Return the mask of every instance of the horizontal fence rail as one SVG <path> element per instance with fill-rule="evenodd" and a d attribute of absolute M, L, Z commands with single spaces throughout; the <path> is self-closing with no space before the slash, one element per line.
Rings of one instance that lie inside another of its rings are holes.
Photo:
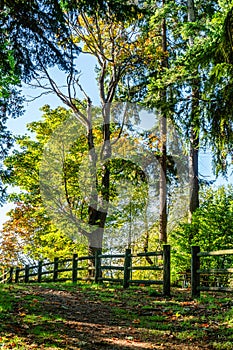
<path fill-rule="evenodd" d="M 0 276 L 2 283 L 13 282 L 17 283 L 48 282 L 60 282 L 69 280 L 75 283 L 78 281 L 88 280 L 97 283 L 109 282 L 110 283 L 121 283 L 125 289 L 134 284 L 149 285 L 155 284 L 163 286 L 163 295 L 170 296 L 170 245 L 164 245 L 162 251 L 158 252 L 151 252 L 132 254 L 130 249 L 126 249 L 125 254 L 103 254 L 97 250 L 95 256 L 86 256 L 80 257 L 75 253 L 71 259 L 61 259 L 55 258 L 53 262 L 44 262 L 40 261 L 37 265 L 27 265 L 22 268 L 12 268 Z M 141 277 L 141 273 L 147 274 L 145 278 Z M 143 260 L 144 258 L 144 264 L 141 265 Z M 149 265 L 145 263 L 149 261 Z"/>
<path fill-rule="evenodd" d="M 212 291 L 229 292 L 233 292 L 233 288 L 228 286 L 221 285 L 220 280 L 220 276 L 227 276 L 233 274 L 233 268 L 229 267 L 230 268 L 207 268 L 201 269 L 201 258 L 212 257 L 210 258 L 217 257 L 223 257 L 223 262 L 226 260 L 226 256 L 233 256 L 233 251 L 233 249 L 222 250 L 209 252 L 201 252 L 199 246 L 192 246 L 191 273 L 191 283 L 192 297 L 200 297 L 200 291 Z M 225 279 L 224 283 L 229 283 L 229 278 Z M 211 282 L 217 285 L 214 286 L 209 285 Z M 233 264 L 233 257 L 232 258 L 229 263 Z M 210 282 L 210 276 L 214 278 Z"/>

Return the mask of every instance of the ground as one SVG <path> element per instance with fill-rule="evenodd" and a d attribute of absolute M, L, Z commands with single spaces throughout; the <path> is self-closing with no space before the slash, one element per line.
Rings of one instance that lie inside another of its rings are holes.
<path fill-rule="evenodd" d="M 155 290 L 143 287 L 124 290 L 120 287 L 103 287 L 86 285 L 80 286 L 53 284 L 29 285 L 18 285 L 2 286 L 0 304 L 1 315 L 0 336 L 0 346 L 1 350 L 10 349 L 61 349 L 92 350 L 99 349 L 108 350 L 180 349 L 184 350 L 189 349 L 232 349 L 233 333 L 232 325 L 233 313 L 233 303 L 231 296 L 207 296 L 197 300 L 191 299 L 189 290 L 173 290 L 171 298 L 165 298 Z M 5 303 L 1 303 L 5 297 Z"/>

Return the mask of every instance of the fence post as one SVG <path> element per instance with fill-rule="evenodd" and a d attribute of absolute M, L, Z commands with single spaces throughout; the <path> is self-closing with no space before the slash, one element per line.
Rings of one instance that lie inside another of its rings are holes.
<path fill-rule="evenodd" d="M 12 267 L 10 268 L 9 277 L 9 283 L 12 283 L 13 281 L 13 274 L 14 268 Z"/>
<path fill-rule="evenodd" d="M 100 256 L 102 252 L 101 249 L 99 249 L 95 251 L 95 283 L 99 283 L 100 282 L 99 278 L 100 278 L 102 274 L 101 271 L 101 260 Z"/>
<path fill-rule="evenodd" d="M 38 283 L 41 283 L 42 273 L 42 261 L 39 261 L 38 264 L 38 275 L 37 280 L 38 278 Z"/>
<path fill-rule="evenodd" d="M 200 258 L 198 255 L 198 254 L 200 251 L 200 247 L 198 246 L 192 246 L 191 251 L 192 255 L 191 260 L 191 289 L 192 297 L 195 298 L 199 298 L 200 296 L 200 289 L 199 291 L 200 283 L 200 275 L 197 271 L 200 269 Z"/>
<path fill-rule="evenodd" d="M 170 245 L 163 245 L 163 292 L 164 296 L 170 296 Z"/>
<path fill-rule="evenodd" d="M 125 253 L 124 268 L 124 275 L 123 284 L 123 288 L 128 288 L 129 286 L 130 275 L 131 259 L 132 261 L 131 256 L 131 249 L 126 249 Z"/>
<path fill-rule="evenodd" d="M 2 271 L 1 280 L 4 284 L 5 282 L 5 269 L 3 268 Z"/>
<path fill-rule="evenodd" d="M 73 254 L 72 265 L 72 281 L 73 283 L 77 283 L 78 271 L 78 254 Z"/>
<path fill-rule="evenodd" d="M 16 267 L 15 279 L 15 283 L 18 283 L 19 282 L 19 278 L 20 268 L 18 267 Z"/>
<path fill-rule="evenodd" d="M 56 282 L 58 278 L 58 266 L 59 258 L 54 258 L 54 262 L 53 275 L 53 282 Z"/>
<path fill-rule="evenodd" d="M 27 283 L 29 282 L 29 265 L 26 265 L 25 267 L 25 271 L 24 282 Z"/>

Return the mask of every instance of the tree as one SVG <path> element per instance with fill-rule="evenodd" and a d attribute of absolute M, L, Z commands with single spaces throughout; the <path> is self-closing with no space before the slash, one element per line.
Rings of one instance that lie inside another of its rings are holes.
<path fill-rule="evenodd" d="M 160 215 L 159 234 L 161 242 L 167 243 L 168 202 L 168 166 L 171 171 L 171 164 L 169 165 L 169 158 L 167 154 L 167 145 L 168 141 L 167 128 L 167 121 L 170 120 L 169 126 L 171 124 L 171 120 L 174 121 L 174 114 L 175 104 L 174 100 L 175 90 L 175 84 L 170 75 L 171 72 L 170 63 L 174 64 L 174 54 L 177 50 L 178 44 L 180 40 L 177 30 L 178 5 L 170 1 L 162 1 L 155 4 L 152 1 L 150 5 L 150 10 L 153 14 L 148 21 L 148 26 L 154 33 L 154 38 L 148 44 L 148 51 L 153 55 L 158 55 L 157 64 L 152 67 L 148 67 L 148 92 L 145 98 L 145 102 L 156 109 L 157 112 L 160 116 L 160 155 L 159 159 L 160 165 Z"/>
<path fill-rule="evenodd" d="M 9 176 L 4 182 L 21 190 L 10 195 L 9 199 L 16 207 L 9 212 L 10 219 L 4 224 L 2 232 L 1 253 L 1 262 L 9 264 L 16 263 L 21 264 L 31 259 L 35 260 L 50 259 L 61 256 L 64 257 L 69 256 L 73 252 L 83 253 L 85 244 L 85 240 L 79 240 L 78 246 L 76 240 L 72 241 L 70 237 L 58 230 L 51 221 L 47 214 L 40 195 L 39 170 L 44 146 L 53 132 L 71 113 L 63 108 L 59 107 L 52 111 L 48 106 L 43 106 L 43 120 L 38 122 L 33 122 L 28 125 L 28 130 L 36 135 L 35 137 L 23 136 L 17 138 L 18 149 L 13 151 L 13 154 L 6 158 L 5 163 Z M 78 203 L 79 193 L 75 184 L 77 181 L 77 171 L 80 161 L 75 147 L 73 152 L 66 162 L 66 166 L 64 169 L 64 186 L 69 187 L 69 200 L 73 202 L 75 207 L 75 199 Z M 79 148 L 80 153 L 84 147 L 80 139 Z"/>
<path fill-rule="evenodd" d="M 161 11 L 162 15 L 157 18 L 153 18 L 148 19 L 148 25 L 149 31 L 153 30 L 155 32 L 154 36 L 149 37 L 147 50 L 152 55 L 154 55 L 154 60 L 158 57 L 157 61 L 155 66 L 148 65 L 147 70 L 148 80 L 146 83 L 151 83 L 151 78 L 160 82 L 160 86 L 157 91 L 158 99 L 156 102 L 150 101 L 149 105 L 156 109 L 156 110 L 159 115 L 160 126 L 159 145 L 159 157 L 158 157 L 160 166 L 159 185 L 159 200 L 160 204 L 159 225 L 159 238 L 162 243 L 167 243 L 167 119 L 168 115 L 167 110 L 167 88 L 161 81 L 163 78 L 164 71 L 166 71 L 168 67 L 167 42 L 167 22 L 164 13 L 167 2 L 164 0 L 159 3 L 154 4 L 153 1 L 149 6 L 151 13 Z M 153 99 L 155 98 L 150 95 L 155 94 L 150 89 L 148 94 L 143 97 L 148 102 L 148 95 Z"/>
<path fill-rule="evenodd" d="M 0 36 L 0 41 L 3 42 L 7 41 L 7 47 L 2 49 L 0 53 L 1 60 L 6 71 L 10 68 L 7 58 L 7 50 L 11 50 L 13 56 L 15 61 L 15 69 L 18 74 L 28 82 L 35 73 L 36 66 L 40 60 L 45 64 L 50 66 L 56 63 L 64 65 L 65 60 L 63 56 L 62 48 L 57 46 L 56 34 L 63 35 L 67 32 L 64 23 L 63 14 L 60 3 L 56 1 L 1 1 L 0 18 L 1 27 Z"/>
<path fill-rule="evenodd" d="M 8 1 L 2 0 L 0 6 L 0 43 L 2 43 L 0 53 L 1 63 L 5 70 L 5 72 L 11 69 L 9 65 L 8 54 L 9 48 L 15 61 L 15 68 L 20 75 L 24 80 L 29 81 L 36 73 L 38 64 L 42 63 L 47 66 L 52 66 L 56 63 L 61 69 L 66 69 L 69 55 L 67 51 L 67 39 L 69 35 L 68 27 L 65 22 L 65 11 L 77 11 L 77 5 L 79 10 L 87 11 L 89 13 L 93 13 L 98 12 L 100 16 L 105 16 L 107 11 L 116 16 L 126 17 L 136 12 L 137 7 L 132 4 L 129 4 L 122 1 L 96 1 L 86 0 L 78 2 L 76 1 L 69 1 L 45 0 L 39 1 L 35 0 L 29 1 Z M 63 42 L 65 46 L 58 45 L 58 37 L 59 43 Z"/>
<path fill-rule="evenodd" d="M 50 83 L 47 86 L 47 91 L 55 92 L 60 99 L 73 111 L 75 117 L 85 127 L 88 146 L 90 165 L 88 170 L 90 201 L 88 209 L 88 223 L 91 233 L 79 226 L 77 228 L 82 234 L 88 237 L 90 252 L 93 254 L 97 249 L 101 249 L 102 245 L 103 233 L 105 227 L 110 201 L 110 176 L 111 172 L 109 160 L 111 159 L 112 151 L 112 144 L 116 142 L 120 137 L 122 132 L 122 128 L 119 129 L 119 134 L 117 137 L 112 133 L 110 122 L 111 112 L 110 108 L 117 94 L 119 86 L 127 91 L 128 85 L 124 86 L 124 79 L 137 69 L 141 69 L 145 65 L 148 58 L 143 48 L 143 42 L 145 38 L 141 37 L 138 27 L 138 23 L 141 19 L 141 17 L 118 22 L 114 16 L 110 17 L 110 13 L 107 14 L 105 20 L 102 19 L 98 12 L 89 17 L 86 13 L 73 11 L 67 21 L 69 23 L 72 34 L 73 42 L 77 44 L 81 43 L 83 46 L 82 50 L 84 54 L 90 54 L 96 57 L 98 65 L 97 76 L 101 106 L 99 117 L 102 125 L 101 145 L 99 153 L 93 131 L 95 126 L 95 119 L 92 112 L 92 104 L 90 96 L 83 90 L 79 82 L 79 78 L 74 67 L 74 60 L 70 64 L 70 70 L 67 79 L 68 85 L 66 94 L 58 86 L 49 74 L 45 67 L 41 65 L 44 77 Z M 52 180 L 48 178 L 48 182 L 43 187 L 47 194 L 47 198 L 51 198 L 53 189 L 49 188 L 49 183 Z M 77 92 L 78 88 L 83 93 L 86 99 L 85 104 L 77 98 Z M 40 87 L 44 85 L 43 80 L 40 78 L 36 80 Z M 54 148 L 54 141 L 49 145 L 51 153 Z M 101 171 L 99 175 L 97 168 L 101 165 Z M 44 178 L 49 174 L 45 171 L 43 174 Z M 44 170 L 47 166 L 45 162 L 44 166 Z M 136 114 L 132 109 L 132 114 Z M 84 113 L 84 107 L 87 109 Z M 52 160 L 49 157 L 51 165 Z M 68 133 L 66 136 L 69 139 Z"/>
<path fill-rule="evenodd" d="M 72 251 L 82 253 L 87 245 L 86 238 L 75 231 L 69 231 L 68 225 L 63 231 L 56 227 L 49 217 L 41 197 L 39 172 L 43 155 L 43 150 L 54 131 L 67 120 L 70 122 L 71 111 L 61 107 L 51 110 L 49 106 L 43 106 L 43 119 L 37 122 L 33 122 L 28 125 L 28 130 L 34 134 L 30 137 L 25 135 L 17 139 L 18 149 L 10 156 L 6 158 L 5 164 L 10 175 L 6 182 L 12 186 L 16 186 L 21 190 L 10 195 L 10 200 L 15 203 L 15 208 L 11 210 L 9 214 L 10 218 L 4 225 L 2 233 L 2 260 L 6 263 L 17 261 L 21 263 L 31 259 L 35 260 L 50 259 L 60 256 L 70 256 Z M 118 159 L 108 160 L 108 165 L 111 175 L 109 193 L 111 207 L 106 220 L 106 226 L 110 235 L 105 242 L 105 249 L 111 249 L 110 241 L 114 240 L 114 247 L 119 245 L 126 247 L 132 234 L 129 227 L 135 228 L 134 219 L 143 215 L 147 200 L 147 182 L 144 174 L 140 167 L 126 159 Z M 82 164 L 88 149 L 85 133 L 73 142 L 69 152 L 64 154 L 64 160 L 62 166 L 62 175 L 58 180 L 65 194 L 65 200 L 73 214 L 82 222 L 89 222 L 89 204 L 86 197 L 84 188 L 80 186 L 80 178 L 85 175 L 87 168 Z M 92 129 L 96 147 L 101 144 L 102 134 L 100 126 L 98 124 Z M 131 147 L 124 138 L 127 134 L 123 132 L 120 147 Z M 120 127 L 111 125 L 112 135 L 118 136 Z M 98 114 L 99 108 L 93 108 L 91 112 Z M 123 230 L 123 234 L 119 237 L 119 229 Z M 99 169 L 96 176 L 101 177 L 101 173 Z M 132 184 L 129 190 L 129 180 Z M 59 188 L 56 182 L 54 187 Z M 130 194 L 131 200 L 127 200 Z M 114 234 L 117 228 L 117 236 Z M 58 163 L 56 158 L 56 168 Z"/>
<path fill-rule="evenodd" d="M 0 253 L 1 251 L 1 264 L 8 267 L 25 265 L 32 262 L 43 260 L 47 260 L 51 261 L 56 257 L 60 257 L 63 259 L 71 257 L 72 253 L 78 253 L 82 255 L 86 252 L 84 244 L 80 244 L 78 245 L 69 238 L 69 236 L 63 234 L 54 226 L 46 215 L 45 209 L 44 209 L 39 200 L 37 200 L 37 206 L 30 203 L 30 194 L 28 194 L 27 199 L 22 197 L 22 193 L 18 197 L 18 202 L 15 203 L 15 207 L 9 213 L 10 219 L 5 222 L 3 226 Z"/>
<path fill-rule="evenodd" d="M 39 1 L 35 0 L 29 1 L 6 1 L 4 0 L 0 2 L 0 121 L 1 131 L 0 133 L 2 150 L 0 160 L 3 160 L 13 142 L 13 140 L 6 128 L 6 121 L 9 116 L 16 117 L 22 113 L 22 107 L 23 99 L 20 95 L 19 88 L 22 80 L 28 82 L 37 75 L 37 70 L 38 64 L 42 64 L 48 68 L 56 64 L 63 70 L 68 69 L 68 58 L 71 50 L 65 50 L 66 39 L 69 35 L 68 28 L 65 24 L 64 13 L 63 9 L 67 2 L 53 0 Z M 106 2 L 98 1 L 94 2 L 87 0 L 80 3 L 80 7 L 84 7 L 90 11 L 96 11 L 97 9 L 104 15 L 106 10 L 105 6 L 110 6 L 113 12 L 119 13 L 124 7 L 125 17 L 135 7 L 132 5 L 123 5 L 120 1 L 115 4 L 111 2 Z M 0 186 L 1 196 L 0 202 L 3 202 L 5 198 L 5 190 L 2 181 Z M 2 179 L 7 175 L 2 169 L 1 164 L 0 174 Z M 64 40 L 64 45 L 58 45 L 58 36 L 60 41 Z M 75 2 L 69 2 L 69 6 L 73 6 Z"/>
<path fill-rule="evenodd" d="M 166 108 L 161 107 L 160 114 L 161 112 L 160 123 L 160 183 L 160 221 L 159 219 L 160 226 L 159 230 L 161 235 L 159 237 L 161 242 L 167 243 L 167 184 L 166 180 L 167 174 L 167 117 Z M 161 61 L 161 75 L 164 69 L 168 68 L 167 45 L 167 30 L 166 19 L 164 16 L 161 26 L 162 30 L 161 37 L 161 41 L 162 53 L 163 57 Z M 160 94 L 163 105 L 166 105 L 167 97 L 167 92 L 165 87 L 161 90 Z M 164 7 L 167 1 L 163 0 L 162 5 Z"/>
<path fill-rule="evenodd" d="M 193 214 L 192 223 L 182 222 L 171 234 L 171 243 L 174 247 L 175 251 L 174 256 L 174 269 L 177 272 L 182 272 L 190 268 L 190 245 L 199 245 L 202 251 L 211 251 L 224 249 L 228 249 L 232 247 L 232 223 L 233 217 L 232 213 L 233 199 L 233 191 L 232 186 L 225 187 L 223 186 L 216 189 L 210 188 L 205 188 L 201 190 L 200 201 L 200 206 Z M 223 261 L 219 260 L 213 262 L 215 268 L 220 268 Z M 208 260 L 204 262 L 207 268 L 210 268 L 210 262 Z M 232 260 L 231 257 L 229 262 L 226 257 L 226 263 L 232 264 Z"/>
<path fill-rule="evenodd" d="M 189 219 L 192 220 L 192 216 L 195 211 L 199 206 L 199 181 L 198 166 L 199 144 L 200 120 L 199 113 L 199 87 L 200 83 L 198 77 L 198 69 L 192 73 L 197 77 L 192 79 L 191 84 L 191 105 L 190 118 L 191 122 L 190 129 L 190 147 L 189 166 L 190 188 L 189 216 Z M 195 11 L 194 0 L 187 0 L 187 12 L 188 22 L 192 23 L 196 21 Z M 193 34 L 190 34 L 189 39 L 189 46 L 191 49 L 194 44 L 194 39 Z"/>
<path fill-rule="evenodd" d="M 224 52 L 230 53 L 229 45 L 224 44 L 225 41 L 224 36 L 228 15 L 232 7 L 230 3 L 224 1 L 220 3 L 213 1 L 208 3 L 204 2 L 195 1 L 195 13 L 196 21 L 188 24 L 184 30 L 183 34 L 186 38 L 193 37 L 192 46 L 187 49 L 184 57 L 186 64 L 184 65 L 189 73 L 189 78 L 197 79 L 195 86 L 199 89 L 195 101 L 197 114 L 193 121 L 197 123 L 193 125 L 197 135 L 196 140 L 199 138 L 199 147 L 208 147 L 212 149 L 213 165 L 213 169 L 217 177 L 218 173 L 227 174 L 228 165 L 231 161 L 229 156 L 232 149 L 232 123 L 230 102 L 232 79 L 232 68 L 231 64 L 227 63 L 227 53 L 224 58 Z"/>
<path fill-rule="evenodd" d="M 204 106 L 206 115 L 207 123 L 205 131 L 205 136 L 209 139 L 207 145 L 212 149 L 213 155 L 213 166 L 216 174 L 227 175 L 228 170 L 232 163 L 232 146 L 233 142 L 232 135 L 233 128 L 232 119 L 232 89 L 233 85 L 232 78 L 233 74 L 232 67 L 232 43 L 231 39 L 232 23 L 232 4 L 223 0 L 209 23 L 210 33 L 209 37 L 204 40 L 203 45 L 205 49 L 205 55 L 201 62 L 202 67 L 209 72 L 204 82 L 204 86 L 205 92 L 203 98 L 206 102 Z"/>
<path fill-rule="evenodd" d="M 219 7 L 216 1 L 209 2 L 195 1 L 189 1 L 186 8 L 179 1 L 175 2 L 167 2 L 163 11 L 159 11 L 151 18 L 155 29 L 162 17 L 167 19 L 168 54 L 169 68 L 164 70 L 159 80 L 157 71 L 152 73 L 149 88 L 150 95 L 155 106 L 159 107 L 158 92 L 161 87 L 167 87 L 167 107 L 170 111 L 169 116 L 180 130 L 182 139 L 187 152 L 189 143 L 190 163 L 190 202 L 189 206 L 190 218 L 198 205 L 198 198 L 200 175 L 198 171 L 198 156 L 199 148 L 209 146 L 213 151 L 213 159 L 218 169 L 224 170 L 224 165 L 232 148 L 231 143 L 232 128 L 230 107 L 228 103 L 231 89 L 231 65 L 216 65 L 216 60 L 220 57 L 218 53 L 220 45 L 220 39 L 224 21 L 222 14 L 229 12 L 230 4 L 222 3 Z M 220 73 L 218 80 L 214 79 L 217 72 Z M 228 157 L 228 162 L 232 160 Z"/>
<path fill-rule="evenodd" d="M 22 99 L 17 91 L 16 86 L 19 82 L 19 78 L 15 71 L 15 63 L 13 55 L 11 50 L 8 50 L 6 54 L 7 64 L 8 68 L 6 70 L 5 63 L 1 60 L 0 67 L 0 150 L 1 148 L 0 157 L 0 204 L 3 204 L 6 198 L 6 190 L 2 180 L 7 177 L 7 172 L 4 170 L 2 162 L 7 154 L 10 148 L 13 144 L 13 137 L 7 129 L 6 123 L 9 116 L 14 117 L 21 115 L 22 111 Z M 0 50 L 2 46 L 6 50 L 7 45 L 7 41 L 5 41 L 0 44 Z"/>
<path fill-rule="evenodd" d="M 22 79 L 27 82 L 36 74 L 35 70 L 39 60 L 49 66 L 59 63 L 64 69 L 66 65 L 65 55 L 63 50 L 57 46 L 56 34 L 62 35 L 66 32 L 63 20 L 63 14 L 57 1 L 1 1 L 0 6 L 0 107 L 0 138 L 1 152 L 0 161 L 3 161 L 13 143 L 13 138 L 7 129 L 6 122 L 9 117 L 17 117 L 23 113 L 23 99 L 20 94 L 20 86 Z M 0 200 L 1 204 L 4 202 L 6 192 L 2 182 L 7 175 L 1 163 L 0 170 L 1 181 L 0 188 L 1 196 Z"/>

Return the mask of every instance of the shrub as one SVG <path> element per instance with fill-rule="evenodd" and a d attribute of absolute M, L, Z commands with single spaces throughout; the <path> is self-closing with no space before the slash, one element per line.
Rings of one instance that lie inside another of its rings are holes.
<path fill-rule="evenodd" d="M 174 230 L 170 233 L 170 243 L 173 249 L 172 260 L 172 271 L 175 276 L 176 280 L 179 273 L 190 269 L 191 247 L 193 245 L 199 245 L 202 251 L 212 251 L 222 249 L 229 249 L 233 247 L 232 239 L 233 235 L 233 187 L 231 186 L 225 187 L 223 186 L 216 189 L 210 188 L 205 189 L 201 194 L 201 202 L 200 206 L 193 215 L 191 223 L 183 222 Z M 233 256 L 224 256 L 226 257 L 206 258 L 202 266 L 203 267 L 213 268 L 217 267 L 219 268 L 228 267 L 232 264 Z"/>

